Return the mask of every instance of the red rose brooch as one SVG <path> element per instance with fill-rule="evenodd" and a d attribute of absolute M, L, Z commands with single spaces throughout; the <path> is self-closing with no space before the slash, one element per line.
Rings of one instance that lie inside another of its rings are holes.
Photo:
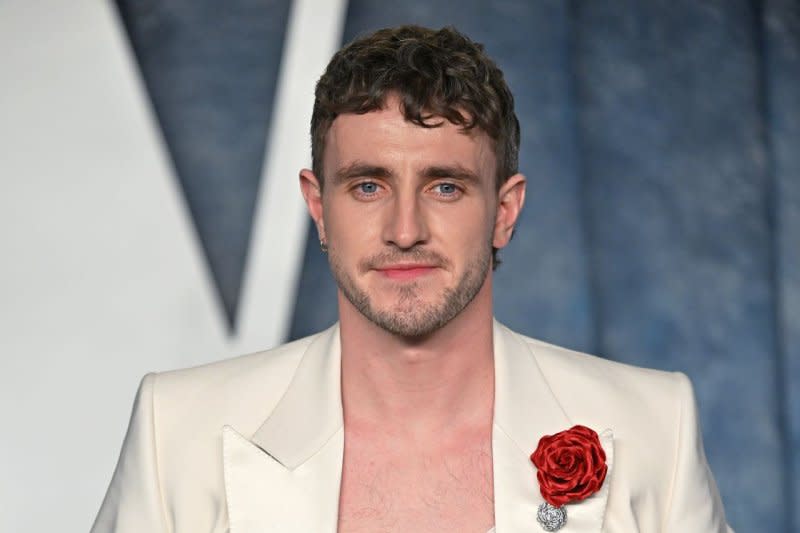
<path fill-rule="evenodd" d="M 531 456 L 531 460 L 537 469 L 537 476 L 541 494 L 545 501 L 538 509 L 537 519 L 545 530 L 550 532 L 560 529 L 566 522 L 566 510 L 563 505 L 584 500 L 599 490 L 605 479 L 607 471 L 606 456 L 595 431 L 582 425 L 576 425 L 569 429 L 550 436 L 541 437 L 536 450 Z"/>

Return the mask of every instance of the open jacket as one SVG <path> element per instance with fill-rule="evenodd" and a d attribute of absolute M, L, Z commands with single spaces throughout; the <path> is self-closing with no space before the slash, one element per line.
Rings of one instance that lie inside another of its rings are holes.
<path fill-rule="evenodd" d="M 344 437 L 340 382 L 340 345 L 338 325 L 323 332 L 267 351 L 186 370 L 147 375 L 141 383 L 121 455 L 92 533 L 197 533 L 336 532 Z M 560 533 L 643 532 L 711 533 L 729 531 L 716 487 L 704 455 L 691 383 L 683 374 L 636 368 L 557 347 L 519 335 L 496 322 L 494 326 L 495 396 L 492 444 L 496 533 L 544 532 L 536 517 L 542 498 L 530 456 L 541 438 L 580 424 L 596 430 L 607 456 L 608 473 L 600 490 L 582 502 L 567 505 L 567 522 Z"/>

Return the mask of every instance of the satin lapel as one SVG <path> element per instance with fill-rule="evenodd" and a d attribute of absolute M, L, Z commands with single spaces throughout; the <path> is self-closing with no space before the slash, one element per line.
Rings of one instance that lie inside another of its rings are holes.
<path fill-rule="evenodd" d="M 538 365 L 534 354 L 528 344 L 516 334 L 495 321 L 494 332 L 495 381 L 495 397 L 493 439 L 493 450 L 495 521 L 497 533 L 540 532 L 544 531 L 536 519 L 538 507 L 544 501 L 540 493 L 535 468 L 529 458 L 536 448 L 541 437 L 562 431 L 575 425 L 563 409 Z M 609 470 L 606 481 L 599 492 L 581 503 L 567 505 L 567 523 L 558 533 L 598 533 L 601 529 L 609 490 L 613 457 L 613 438 L 609 431 L 601 434 L 601 443 L 606 453 Z"/>
<path fill-rule="evenodd" d="M 223 429 L 223 442 L 225 482 L 231 533 L 281 532 L 294 531 L 335 532 L 337 527 L 339 494 L 344 446 L 340 384 L 340 346 L 338 328 L 334 327 L 321 335 L 308 347 L 286 392 L 270 416 L 249 440 L 230 427 Z"/>

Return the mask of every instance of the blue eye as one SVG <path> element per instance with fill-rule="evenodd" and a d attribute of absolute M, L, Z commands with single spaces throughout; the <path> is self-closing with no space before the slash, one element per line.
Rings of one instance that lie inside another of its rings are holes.
<path fill-rule="evenodd" d="M 457 193 L 458 189 L 455 184 L 451 183 L 441 183 L 436 185 L 437 189 L 440 194 L 449 196 Z"/>
<path fill-rule="evenodd" d="M 358 185 L 359 192 L 369 195 L 374 194 L 378 192 L 378 185 L 373 182 L 363 182 Z"/>

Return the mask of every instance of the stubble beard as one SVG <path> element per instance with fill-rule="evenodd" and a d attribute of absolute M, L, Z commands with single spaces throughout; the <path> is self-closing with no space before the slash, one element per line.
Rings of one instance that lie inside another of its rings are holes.
<path fill-rule="evenodd" d="M 334 248 L 329 249 L 329 264 L 338 286 L 350 303 L 366 318 L 386 331 L 395 335 L 408 338 L 424 337 L 442 328 L 460 313 L 477 295 L 486 279 L 491 263 L 491 244 L 483 252 L 470 260 L 455 287 L 444 288 L 439 298 L 431 302 L 424 302 L 420 294 L 420 284 L 415 282 L 400 285 L 396 288 L 397 294 L 396 302 L 389 309 L 378 309 L 374 306 L 369 294 L 356 284 L 355 280 L 346 272 L 338 258 Z M 412 250 L 399 254 L 391 254 L 392 260 L 403 258 L 431 258 L 429 253 Z M 362 269 L 366 269 L 378 259 L 366 261 Z"/>

